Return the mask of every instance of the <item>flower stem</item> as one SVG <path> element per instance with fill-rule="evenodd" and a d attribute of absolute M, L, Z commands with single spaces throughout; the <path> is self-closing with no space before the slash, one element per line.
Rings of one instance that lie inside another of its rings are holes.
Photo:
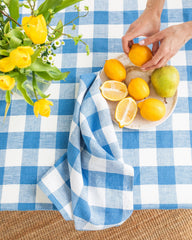
<path fill-rule="evenodd" d="M 18 26 L 22 27 L 17 21 L 6 13 L 4 11 L 0 10 L 0 14 L 1 13 L 12 21 L 16 23 Z"/>
<path fill-rule="evenodd" d="M 82 17 L 86 17 L 88 15 L 89 11 L 87 11 L 86 14 L 82 15 L 79 14 L 79 12 L 77 17 L 73 19 L 69 22 L 63 25 L 64 26 L 66 26 L 72 23 L 77 19 Z M 58 29 L 59 31 L 59 28 Z"/>
<path fill-rule="evenodd" d="M 33 70 L 32 72 L 32 78 L 33 76 L 32 82 L 34 93 L 37 101 L 38 101 L 38 97 L 36 91 L 36 86 L 37 82 L 36 84 L 35 72 Z"/>
<path fill-rule="evenodd" d="M 74 37 L 69 34 L 62 33 L 61 35 L 65 36 L 71 39 L 74 39 Z M 49 28 L 50 28 L 55 31 L 60 33 L 59 30 L 60 29 L 55 29 L 53 28 L 49 25 L 48 24 Z M 87 43 L 80 39 L 79 41 L 85 45 L 85 46 L 89 45 Z M 50 41 L 49 44 L 53 42 L 53 41 Z M 54 39 L 55 42 L 56 39 Z"/>

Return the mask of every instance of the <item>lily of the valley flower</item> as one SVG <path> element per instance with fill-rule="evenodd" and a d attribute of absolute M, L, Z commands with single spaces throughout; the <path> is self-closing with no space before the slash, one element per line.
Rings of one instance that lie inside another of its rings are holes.
<path fill-rule="evenodd" d="M 5 57 L 1 59 L 0 60 L 0 71 L 3 72 L 7 72 L 11 71 L 15 68 L 15 64 L 12 62 L 10 57 Z"/>
<path fill-rule="evenodd" d="M 46 99 L 41 99 L 37 101 L 34 104 L 34 113 L 37 118 L 40 113 L 41 116 L 48 117 L 49 117 L 51 110 L 49 105 L 53 106 L 53 103 L 50 101 Z"/>
<path fill-rule="evenodd" d="M 0 75 L 0 89 L 4 90 L 4 91 L 8 90 L 12 90 L 15 84 L 15 79 L 10 77 L 11 76 L 6 75 L 2 75 L 1 77 Z"/>
<path fill-rule="evenodd" d="M 31 39 L 33 43 L 37 44 L 41 44 L 45 43 L 47 36 L 47 28 L 45 19 L 43 15 L 42 14 L 37 16 L 24 17 L 22 20 L 22 25 L 25 32 L 27 36 Z"/>
<path fill-rule="evenodd" d="M 22 47 L 17 47 L 17 49 L 13 49 L 15 50 L 11 51 L 10 56 L 12 63 L 19 68 L 25 68 L 31 65 L 31 54 L 32 56 L 34 52 L 32 48 L 27 46 L 20 46 Z"/>

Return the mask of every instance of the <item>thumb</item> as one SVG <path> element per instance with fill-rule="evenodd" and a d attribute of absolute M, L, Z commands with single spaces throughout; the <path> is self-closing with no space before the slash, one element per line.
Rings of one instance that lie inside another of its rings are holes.
<path fill-rule="evenodd" d="M 140 45 L 149 45 L 161 40 L 162 38 L 162 33 L 160 32 L 157 33 L 149 37 L 144 39 L 139 42 Z"/>
<path fill-rule="evenodd" d="M 142 35 L 140 31 L 138 30 L 140 29 L 137 29 L 133 28 L 132 30 L 128 31 L 127 32 L 125 35 L 126 40 L 128 41 L 132 40 L 137 37 L 141 35 Z"/>

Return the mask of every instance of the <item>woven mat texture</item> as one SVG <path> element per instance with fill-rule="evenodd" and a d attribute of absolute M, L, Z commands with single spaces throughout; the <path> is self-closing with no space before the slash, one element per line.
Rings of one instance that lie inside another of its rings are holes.
<path fill-rule="evenodd" d="M 192 240 L 192 210 L 186 210 L 182 209 L 180 210 L 153 210 L 135 211 L 129 219 L 121 226 L 101 231 L 87 232 L 79 232 L 74 229 L 73 222 L 66 222 L 58 212 L 50 211 L 19 212 L 14 211 L 12 212 L 0 212 L 0 240 L 15 240 L 19 239 L 24 240 L 55 240 L 59 239 L 64 240 L 95 240 L 99 239 L 106 240 L 116 239 L 125 240 Z"/>

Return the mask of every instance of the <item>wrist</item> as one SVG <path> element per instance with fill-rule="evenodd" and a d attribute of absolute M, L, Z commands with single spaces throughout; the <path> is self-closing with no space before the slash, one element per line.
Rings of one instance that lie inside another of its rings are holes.
<path fill-rule="evenodd" d="M 146 6 L 145 12 L 149 14 L 150 14 L 151 18 L 151 19 L 156 18 L 160 20 L 158 21 L 160 21 L 162 10 L 157 8 L 157 9 L 149 5 L 150 6 Z"/>
<path fill-rule="evenodd" d="M 146 6 L 146 10 L 151 12 L 152 15 L 154 16 L 154 15 L 158 17 L 159 19 L 161 16 L 161 15 L 163 8 L 165 0 L 148 0 Z"/>
<path fill-rule="evenodd" d="M 188 41 L 189 40 L 192 38 L 192 21 L 190 21 L 183 23 L 182 26 L 184 29 L 186 33 L 186 37 Z"/>

